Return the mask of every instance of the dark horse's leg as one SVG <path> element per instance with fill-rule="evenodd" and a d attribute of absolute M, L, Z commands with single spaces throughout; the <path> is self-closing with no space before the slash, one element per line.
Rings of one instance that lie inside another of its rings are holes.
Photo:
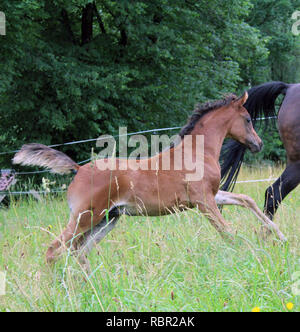
<path fill-rule="evenodd" d="M 279 206 L 286 196 L 297 187 L 300 182 L 300 161 L 295 163 L 289 164 L 279 179 L 272 185 L 266 190 L 265 199 L 265 208 L 264 210 L 266 215 L 272 220 Z"/>

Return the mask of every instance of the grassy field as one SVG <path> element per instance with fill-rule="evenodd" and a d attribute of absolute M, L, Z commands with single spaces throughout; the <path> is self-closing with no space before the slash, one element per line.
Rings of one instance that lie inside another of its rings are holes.
<path fill-rule="evenodd" d="M 8 210 L 0 209 L 0 270 L 7 272 L 7 295 L 0 297 L 0 311 L 252 311 L 254 307 L 262 311 L 287 311 L 286 303 L 294 303 L 293 311 L 300 311 L 300 298 L 293 294 L 292 274 L 300 270 L 300 249 L 298 244 L 300 237 L 300 201 L 298 188 L 287 198 L 278 212 L 275 220 L 289 240 L 288 244 L 282 245 L 272 236 L 264 242 L 259 235 L 261 226 L 251 212 L 238 207 L 227 207 L 224 211 L 225 218 L 233 224 L 238 233 L 238 239 L 234 245 L 223 241 L 205 218 L 195 211 L 159 218 L 134 218 L 122 217 L 118 225 L 89 256 L 93 273 L 87 279 L 75 258 L 67 254 L 53 267 L 48 267 L 45 263 L 45 252 L 49 244 L 65 225 L 68 218 L 68 209 L 65 196 L 53 199 L 48 195 L 42 204 L 32 200 L 17 201 Z M 247 194 L 253 197 L 261 208 L 263 207 L 264 193 L 267 183 L 238 184 L 234 192 Z M 243 169 L 239 180 L 274 178 L 281 173 L 280 169 L 253 169 Z"/>

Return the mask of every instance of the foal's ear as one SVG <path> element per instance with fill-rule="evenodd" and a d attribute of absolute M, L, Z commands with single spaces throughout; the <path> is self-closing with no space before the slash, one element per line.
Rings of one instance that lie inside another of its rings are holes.
<path fill-rule="evenodd" d="M 248 92 L 246 91 L 236 102 L 241 106 L 242 106 L 247 102 L 248 98 Z"/>

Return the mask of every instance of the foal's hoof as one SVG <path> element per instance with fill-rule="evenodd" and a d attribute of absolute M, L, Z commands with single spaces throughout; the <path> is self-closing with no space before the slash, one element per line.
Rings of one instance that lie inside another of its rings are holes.
<path fill-rule="evenodd" d="M 273 245 L 276 246 L 284 246 L 288 244 L 288 239 L 282 234 L 277 236 L 279 237 L 275 240 L 273 240 Z"/>
<path fill-rule="evenodd" d="M 277 238 L 281 243 L 285 243 L 289 241 L 287 239 L 279 229 L 274 229 L 266 227 L 262 227 L 261 231 L 261 235 L 263 239 L 263 240 L 267 240 L 269 237 L 269 236 L 273 234 L 273 235 L 277 237 Z"/>
<path fill-rule="evenodd" d="M 283 244 L 285 244 L 289 241 L 288 240 L 283 234 L 284 233 L 280 233 L 282 232 L 278 230 L 278 233 L 277 234 L 280 240 Z"/>
<path fill-rule="evenodd" d="M 57 260 L 53 257 L 51 256 L 47 256 L 46 254 L 46 263 L 49 265 L 53 265 L 56 261 Z"/>
<path fill-rule="evenodd" d="M 47 251 L 46 256 L 46 261 L 48 265 L 53 265 L 57 260 L 57 258 L 54 253 L 54 249 L 50 247 Z"/>
<path fill-rule="evenodd" d="M 223 240 L 224 238 L 224 241 L 231 243 L 229 244 L 234 244 L 235 242 L 236 236 L 236 232 L 235 232 L 231 230 L 226 232 L 222 232 L 222 235 L 221 233 Z"/>
<path fill-rule="evenodd" d="M 91 273 L 91 270 L 90 263 L 86 256 L 84 255 L 82 255 L 78 257 L 78 260 L 83 272 L 87 274 L 88 275 L 92 274 Z"/>
<path fill-rule="evenodd" d="M 272 230 L 269 228 L 264 226 L 261 228 L 260 235 L 261 236 L 263 240 L 267 240 L 269 238 L 271 234 L 273 234 Z"/>

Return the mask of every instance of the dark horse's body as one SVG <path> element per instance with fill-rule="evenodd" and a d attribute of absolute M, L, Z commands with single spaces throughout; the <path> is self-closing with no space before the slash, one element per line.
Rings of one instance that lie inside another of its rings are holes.
<path fill-rule="evenodd" d="M 245 106 L 252 118 L 254 127 L 258 127 L 256 122 L 261 117 L 271 117 L 276 116 L 275 106 L 275 102 L 279 95 L 284 95 L 285 97 L 278 113 L 278 126 L 281 138 L 287 153 L 287 165 L 285 170 L 278 180 L 266 190 L 265 201 L 265 213 L 272 220 L 278 208 L 281 203 L 288 194 L 297 187 L 300 182 L 300 84 L 288 84 L 281 82 L 271 82 L 253 88 L 248 91 L 249 97 Z M 223 185 L 221 189 L 226 191 L 232 188 L 236 180 L 244 155 L 246 148 L 239 143 L 234 141 L 230 141 L 224 146 L 223 153 L 221 157 Z"/>

